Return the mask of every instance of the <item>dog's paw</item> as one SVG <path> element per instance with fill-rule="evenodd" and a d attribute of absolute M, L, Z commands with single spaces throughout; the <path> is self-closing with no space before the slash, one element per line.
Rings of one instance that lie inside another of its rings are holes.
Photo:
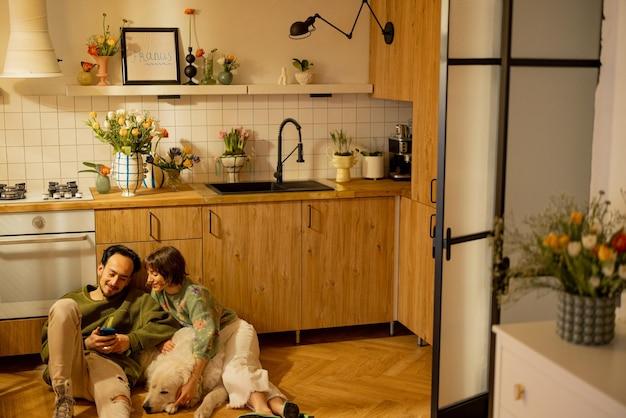
<path fill-rule="evenodd" d="M 178 411 L 178 407 L 174 406 L 176 405 L 172 403 L 165 406 L 164 411 L 168 413 L 169 414 L 174 414 Z"/>

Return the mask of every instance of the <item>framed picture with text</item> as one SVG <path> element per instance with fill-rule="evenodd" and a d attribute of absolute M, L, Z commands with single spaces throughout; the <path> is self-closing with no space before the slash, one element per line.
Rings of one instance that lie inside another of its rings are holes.
<path fill-rule="evenodd" d="M 123 28 L 121 38 L 123 85 L 180 84 L 180 80 L 178 28 Z"/>

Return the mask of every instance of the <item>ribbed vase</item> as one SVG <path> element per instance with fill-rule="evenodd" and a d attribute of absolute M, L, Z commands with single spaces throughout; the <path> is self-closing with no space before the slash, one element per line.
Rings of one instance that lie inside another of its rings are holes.
<path fill-rule="evenodd" d="M 604 298 L 599 298 L 585 297 L 571 294 L 564 292 L 559 292 L 557 306 L 557 315 L 556 330 L 558 335 L 564 340 L 575 344 L 588 345 L 601 345 L 609 343 L 614 338 L 616 297 Z"/>

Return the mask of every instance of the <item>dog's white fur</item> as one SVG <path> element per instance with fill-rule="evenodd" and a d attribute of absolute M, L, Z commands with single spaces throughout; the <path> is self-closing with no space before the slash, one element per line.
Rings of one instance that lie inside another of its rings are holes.
<path fill-rule="evenodd" d="M 143 404 L 144 410 L 148 413 L 155 413 L 164 411 L 173 415 L 178 409 L 174 405 L 179 388 L 187 382 L 193 370 L 195 361 L 192 352 L 191 346 L 194 334 L 193 328 L 185 327 L 175 333 L 171 340 L 175 343 L 175 348 L 167 354 L 159 354 L 154 357 L 155 352 L 142 355 L 142 364 L 148 364 L 145 370 L 146 383 L 148 392 Z M 195 406 L 203 398 L 202 403 L 194 414 L 194 418 L 206 418 L 210 417 L 214 409 L 227 401 L 228 395 L 223 385 L 221 377 L 223 366 L 224 352 L 219 352 L 207 363 L 195 398 L 190 407 Z"/>

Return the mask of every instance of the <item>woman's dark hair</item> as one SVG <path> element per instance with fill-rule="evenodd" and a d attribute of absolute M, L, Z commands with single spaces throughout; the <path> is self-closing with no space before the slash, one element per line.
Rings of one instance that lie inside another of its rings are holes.
<path fill-rule="evenodd" d="M 165 246 L 156 250 L 146 258 L 145 263 L 146 267 L 156 271 L 162 275 L 167 285 L 175 285 L 182 284 L 184 279 L 187 274 L 186 269 L 186 262 L 179 250 L 171 246 Z"/>
<path fill-rule="evenodd" d="M 131 259 L 133 263 L 133 274 L 137 273 L 141 268 L 141 259 L 134 251 L 127 247 L 122 245 L 113 245 L 104 250 L 101 260 L 101 265 L 105 266 L 109 258 L 115 254 L 119 254 L 126 257 Z"/>

